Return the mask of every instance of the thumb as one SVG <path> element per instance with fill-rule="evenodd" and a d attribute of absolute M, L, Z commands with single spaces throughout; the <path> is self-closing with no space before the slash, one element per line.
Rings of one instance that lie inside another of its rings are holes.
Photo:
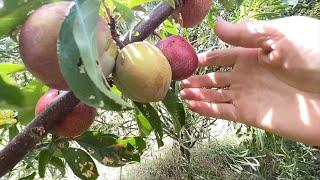
<path fill-rule="evenodd" d="M 216 23 L 215 29 L 214 30 L 216 35 L 223 41 L 231 45 L 244 47 L 249 48 L 262 48 L 266 50 L 272 50 L 272 46 L 275 40 L 283 35 L 275 29 L 268 25 L 271 22 L 265 21 L 245 21 L 238 23 L 232 23 L 222 20 L 224 19 L 219 18 Z"/>

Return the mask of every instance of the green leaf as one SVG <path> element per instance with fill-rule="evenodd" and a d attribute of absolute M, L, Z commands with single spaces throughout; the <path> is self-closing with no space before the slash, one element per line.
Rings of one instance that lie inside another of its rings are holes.
<path fill-rule="evenodd" d="M 4 63 L 0 63 L 0 73 L 6 74 L 6 75 L 14 73 L 20 72 L 25 70 L 25 68 L 23 64 L 14 64 Z"/>
<path fill-rule="evenodd" d="M 118 136 L 111 134 L 104 134 L 100 132 L 93 131 L 89 132 L 85 132 L 75 140 L 92 155 L 96 159 L 101 163 L 107 166 L 116 167 L 122 166 L 132 162 L 139 162 L 142 154 L 146 147 L 146 142 L 140 137 L 129 137 L 119 138 Z"/>
<path fill-rule="evenodd" d="M 62 176 L 65 176 L 65 164 L 60 158 L 53 156 L 50 161 L 49 164 L 53 166 L 60 171 Z"/>
<path fill-rule="evenodd" d="M 47 164 L 49 164 L 50 161 L 54 151 L 51 147 L 51 149 L 45 149 L 41 151 L 38 155 L 38 170 L 40 178 L 44 178 L 45 177 L 45 173 Z"/>
<path fill-rule="evenodd" d="M 184 107 L 181 101 L 177 96 L 171 89 L 167 94 L 165 100 L 164 98 L 163 103 L 167 109 L 171 116 L 174 123 L 175 128 L 175 132 L 178 134 L 180 133 L 182 126 L 184 126 L 186 122 L 185 121 L 186 116 L 185 112 Z"/>
<path fill-rule="evenodd" d="M 162 37 L 166 37 L 172 35 L 177 35 L 179 33 L 178 24 L 172 22 L 168 20 L 166 20 L 163 22 L 163 26 L 161 30 L 161 33 L 164 33 L 164 36 Z"/>
<path fill-rule="evenodd" d="M 299 0 L 282 0 L 280 1 L 288 5 L 292 6 L 296 6 L 299 2 Z"/>
<path fill-rule="evenodd" d="M 146 148 L 146 142 L 140 137 L 124 137 L 122 138 L 118 138 L 116 142 L 118 143 L 116 144 L 124 145 L 124 147 L 128 148 L 132 147 L 136 149 L 141 152 L 143 152 Z"/>
<path fill-rule="evenodd" d="M 44 93 L 48 91 L 49 88 L 43 83 L 42 82 L 38 80 L 35 80 L 31 82 L 23 89 L 22 88 L 22 93 L 24 97 L 23 106 L 21 107 L 17 107 L 16 109 L 18 112 L 18 118 L 20 123 L 24 125 L 27 125 L 35 116 L 35 107 L 39 99 Z"/>
<path fill-rule="evenodd" d="M 2 8 L 0 8 L 0 22 L 1 26 L 0 31 L 0 39 L 10 35 L 11 32 L 16 29 L 16 27 L 24 22 L 27 17 L 28 13 L 32 10 L 46 3 L 53 2 L 56 0 L 30 0 L 26 1 L 22 0 L 5 0 Z"/>
<path fill-rule="evenodd" d="M 81 179 L 90 180 L 95 180 L 99 176 L 96 165 L 92 159 L 89 154 L 88 154 L 84 151 L 80 149 L 72 148 L 68 148 L 66 149 L 62 149 L 62 152 L 67 163 L 70 167 L 75 175 Z"/>
<path fill-rule="evenodd" d="M 163 0 L 166 2 L 172 7 L 175 8 L 175 4 L 174 0 Z"/>
<path fill-rule="evenodd" d="M 160 0 L 129 0 L 129 2 L 127 4 L 129 8 L 133 8 L 144 4 L 150 2 L 155 2 Z M 170 0 L 168 1 L 172 1 L 174 0 Z"/>
<path fill-rule="evenodd" d="M 46 87 L 41 81 L 35 80 L 29 83 L 25 88 L 21 89 L 17 86 L 14 82 L 10 81 L 9 77 L 5 75 L 0 73 L 0 108 L 5 109 L 10 109 L 14 110 L 18 112 L 18 116 L 19 122 L 25 125 L 27 124 L 33 119 L 35 106 L 38 100 L 48 89 L 47 85 Z"/>
<path fill-rule="evenodd" d="M 79 0 L 71 9 L 70 13 L 64 21 L 59 35 L 58 46 L 58 54 L 61 71 L 70 88 L 80 100 L 88 105 L 98 108 L 102 108 L 108 110 L 120 110 L 131 109 L 130 105 L 112 92 L 110 87 L 104 77 L 100 66 L 96 64 L 98 54 L 97 52 L 96 33 L 97 15 L 100 3 L 100 0 Z"/>
<path fill-rule="evenodd" d="M 216 19 L 218 12 L 217 8 L 215 7 L 217 6 L 212 6 L 210 11 L 209 12 L 207 17 L 208 21 L 208 25 L 212 28 L 214 28 Z"/>
<path fill-rule="evenodd" d="M 0 143 L 2 143 L 2 142 L 5 137 L 5 135 L 6 131 L 0 131 Z M 0 127 L 1 129 L 1 125 Z"/>
<path fill-rule="evenodd" d="M 135 103 L 136 107 L 137 107 L 144 117 L 147 119 L 154 130 L 158 145 L 158 147 L 160 147 L 164 145 L 163 140 L 162 142 L 163 136 L 163 131 L 161 121 L 159 116 L 156 110 L 149 104 L 144 104 L 136 102 Z"/>
<path fill-rule="evenodd" d="M 33 180 L 35 177 L 36 176 L 36 172 L 35 172 L 31 173 L 31 174 L 21 178 L 18 180 Z"/>
<path fill-rule="evenodd" d="M 113 0 L 113 4 L 114 3 L 116 7 L 115 11 L 119 12 L 124 20 L 129 24 L 131 24 L 134 20 L 134 14 L 132 10 L 128 7 L 122 4 L 117 1 Z"/>
<path fill-rule="evenodd" d="M 22 107 L 24 98 L 22 92 L 16 84 L 10 80 L 10 78 L 6 75 L 2 73 L 0 73 L 0 108 L 4 108 L 8 109 L 10 105 L 11 106 L 19 106 Z"/>
<path fill-rule="evenodd" d="M 16 125 L 11 125 L 13 126 L 9 127 L 9 139 L 11 142 L 14 138 L 19 132 L 19 131 Z"/>
<path fill-rule="evenodd" d="M 153 129 L 150 123 L 146 117 L 139 111 L 134 112 L 136 113 L 136 118 L 140 133 L 141 136 L 143 137 L 147 137 L 151 133 Z"/>

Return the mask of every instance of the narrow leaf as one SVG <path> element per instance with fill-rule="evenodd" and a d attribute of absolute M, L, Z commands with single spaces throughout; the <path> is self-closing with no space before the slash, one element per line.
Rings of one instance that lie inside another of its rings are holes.
<path fill-rule="evenodd" d="M 163 136 L 163 131 L 161 121 L 159 116 L 156 110 L 149 104 L 143 104 L 135 102 L 135 104 L 136 106 L 143 115 L 149 122 L 154 130 L 158 145 L 158 147 L 160 147 L 164 145 L 163 140 L 162 142 Z"/>
<path fill-rule="evenodd" d="M 136 118 L 139 129 L 141 136 L 146 137 L 151 133 L 153 129 L 150 123 L 146 117 L 139 111 L 136 111 Z"/>
<path fill-rule="evenodd" d="M 20 72 L 25 70 L 25 69 L 24 65 L 20 64 L 14 64 L 4 63 L 0 63 L 0 73 L 6 74 L 6 75 L 8 74 Z"/>
<path fill-rule="evenodd" d="M 2 73 L 0 73 L 0 108 L 10 108 L 7 106 L 22 106 L 23 104 L 24 96 L 23 98 L 22 92 L 18 86 L 13 82 L 12 82 L 8 76 Z"/>
<path fill-rule="evenodd" d="M 65 176 L 65 164 L 60 158 L 56 157 L 53 156 L 50 161 L 49 164 L 53 166 L 59 170 L 61 172 L 61 176 Z"/>
<path fill-rule="evenodd" d="M 45 177 L 45 173 L 47 165 L 47 163 L 48 165 L 54 152 L 54 149 L 52 148 L 47 148 L 49 149 L 45 149 L 41 151 L 38 155 L 38 170 L 40 178 L 44 178 Z"/>
<path fill-rule="evenodd" d="M 13 126 L 9 127 L 9 139 L 11 142 L 14 138 L 19 132 L 19 131 L 16 125 L 11 125 Z"/>
<path fill-rule="evenodd" d="M 181 130 L 182 126 L 186 125 L 185 124 L 185 120 L 186 116 L 185 112 L 184 107 L 180 100 L 174 92 L 170 90 L 167 94 L 165 99 L 164 99 L 163 103 L 167 109 L 171 116 L 173 120 L 175 128 L 176 133 L 179 134 Z"/>

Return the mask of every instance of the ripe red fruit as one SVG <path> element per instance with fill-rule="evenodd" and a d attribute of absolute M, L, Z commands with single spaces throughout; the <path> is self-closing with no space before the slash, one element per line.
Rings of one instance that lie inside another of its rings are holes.
<path fill-rule="evenodd" d="M 161 50 L 168 60 L 171 67 L 172 73 L 172 79 L 175 80 L 182 80 L 187 78 L 191 76 L 196 70 L 198 66 L 198 59 L 197 55 L 195 51 L 191 45 L 186 39 L 181 36 L 177 35 L 174 35 L 160 41 L 157 43 L 157 47 Z"/>
<path fill-rule="evenodd" d="M 71 138 L 79 135 L 90 127 L 94 120 L 96 113 L 95 109 L 84 104 L 80 102 L 70 113 L 53 128 L 52 132 L 57 135 Z M 35 110 L 35 114 L 37 115 L 39 114 L 47 108 L 51 103 L 57 99 L 59 94 L 62 91 L 60 91 L 56 89 L 50 89 L 49 91 L 40 98 L 36 106 Z"/>
<path fill-rule="evenodd" d="M 71 2 L 63 1 L 44 5 L 34 11 L 28 18 L 22 27 L 20 34 L 19 43 L 20 53 L 23 61 L 27 68 L 34 76 L 42 81 L 47 85 L 52 88 L 63 90 L 67 90 L 68 88 L 67 84 L 64 79 L 59 66 L 57 51 L 57 41 L 61 26 L 71 7 Z M 103 53 L 107 44 L 107 32 L 109 29 L 106 22 L 100 17 L 98 18 L 97 38 L 99 55 L 101 56 Z"/>
<path fill-rule="evenodd" d="M 210 9 L 212 4 L 212 0 L 185 0 L 184 4 L 178 9 L 177 9 L 173 15 L 174 19 L 183 27 L 188 28 L 193 27 L 199 24 L 205 17 L 208 13 Z"/>

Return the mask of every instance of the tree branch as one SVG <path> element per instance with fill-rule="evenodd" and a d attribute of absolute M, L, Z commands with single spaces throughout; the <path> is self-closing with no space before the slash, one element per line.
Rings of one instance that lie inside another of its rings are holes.
<path fill-rule="evenodd" d="M 137 26 L 133 28 L 133 30 L 129 32 L 125 35 L 123 43 L 125 44 L 129 44 L 133 42 L 142 41 L 152 34 L 157 27 L 174 12 L 175 9 L 169 5 L 165 2 L 161 2 L 154 10 L 150 12 L 148 16 L 141 21 Z M 177 0 L 175 2 L 177 8 L 180 5 L 181 1 Z"/>
<path fill-rule="evenodd" d="M 41 138 L 45 135 L 64 117 L 71 112 L 74 107 L 79 103 L 79 101 L 72 92 L 68 92 L 64 93 L 61 93 L 59 98 L 53 103 L 43 112 L 38 116 L 20 133 L 3 149 L 0 152 L 0 177 L 1 177 L 11 170 L 12 170 L 14 166 L 22 160 L 26 154 L 32 150 L 41 140 Z M 123 43 L 125 45 L 138 41 L 142 41 L 154 32 L 154 31 L 164 20 L 170 16 L 174 9 L 166 3 L 162 2 L 144 19 L 134 28 L 133 32 L 138 32 L 138 35 L 132 34 L 136 36 L 125 36 Z M 177 0 L 176 5 L 177 7 L 181 1 Z"/>
<path fill-rule="evenodd" d="M 56 124 L 65 116 L 72 111 L 75 106 L 79 103 L 79 101 L 72 92 L 66 92 L 60 94 L 58 99 L 48 107 L 45 111 L 41 113 L 20 133 L 3 149 L 0 152 L 0 177 L 1 177 L 13 168 L 16 164 L 22 160 L 27 153 L 33 149 L 36 144 L 40 141 L 42 137 L 48 133 L 54 126 Z"/>

